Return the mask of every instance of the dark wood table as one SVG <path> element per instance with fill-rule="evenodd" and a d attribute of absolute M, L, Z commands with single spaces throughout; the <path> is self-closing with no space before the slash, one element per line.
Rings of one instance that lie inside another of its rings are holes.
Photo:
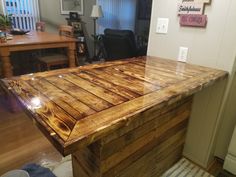
<path fill-rule="evenodd" d="M 142 177 L 159 176 L 172 165 L 181 158 L 184 145 L 188 121 L 190 115 L 193 95 L 218 81 L 227 78 L 227 73 L 223 71 L 154 57 L 141 57 L 137 58 L 84 66 L 77 68 L 60 70 L 21 76 L 2 80 L 1 85 L 4 90 L 15 97 L 34 120 L 39 128 L 58 150 L 63 155 L 72 154 L 73 172 L 75 177 Z"/>
<path fill-rule="evenodd" d="M 9 77 L 13 76 L 13 67 L 10 61 L 10 54 L 11 52 L 20 51 L 24 51 L 37 49 L 56 48 L 67 48 L 68 50 L 69 67 L 75 67 L 76 65 L 75 57 L 76 43 L 76 39 L 63 36 L 58 35 L 60 34 L 55 34 L 44 32 L 39 32 L 33 31 L 28 34 L 23 35 L 19 35 L 13 36 L 13 40 L 8 40 L 7 43 L 0 43 L 0 59 L 2 60 L 2 64 L 3 76 L 5 77 Z"/>

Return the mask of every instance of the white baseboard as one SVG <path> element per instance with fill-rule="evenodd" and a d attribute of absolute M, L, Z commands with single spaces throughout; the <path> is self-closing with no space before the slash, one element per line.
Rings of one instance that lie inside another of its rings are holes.
<path fill-rule="evenodd" d="M 232 156 L 233 155 L 228 154 L 225 159 L 225 160 L 223 168 L 227 171 L 235 175 L 236 175 L 236 157 Z"/>

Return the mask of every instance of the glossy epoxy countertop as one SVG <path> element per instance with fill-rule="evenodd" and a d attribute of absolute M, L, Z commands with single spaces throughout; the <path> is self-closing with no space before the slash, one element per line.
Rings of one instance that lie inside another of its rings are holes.
<path fill-rule="evenodd" d="M 77 149 L 88 145 L 102 137 L 109 134 L 132 121 L 136 115 L 155 106 L 161 109 L 167 105 L 189 96 L 218 81 L 227 77 L 227 72 L 200 66 L 192 65 L 169 60 L 152 57 L 142 57 L 90 65 L 77 68 L 59 70 L 33 74 L 1 80 L 1 86 L 16 97 L 34 120 L 39 127 L 55 146 L 63 155 L 71 154 Z"/>

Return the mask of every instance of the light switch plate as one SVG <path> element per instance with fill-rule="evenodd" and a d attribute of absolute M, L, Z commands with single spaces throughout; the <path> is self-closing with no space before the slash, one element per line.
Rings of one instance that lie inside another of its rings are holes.
<path fill-rule="evenodd" d="M 186 47 L 180 47 L 179 50 L 178 61 L 182 62 L 186 62 L 188 54 L 188 48 Z"/>
<path fill-rule="evenodd" d="M 157 20 L 157 24 L 156 33 L 165 34 L 168 32 L 169 19 L 167 18 L 158 18 Z"/>

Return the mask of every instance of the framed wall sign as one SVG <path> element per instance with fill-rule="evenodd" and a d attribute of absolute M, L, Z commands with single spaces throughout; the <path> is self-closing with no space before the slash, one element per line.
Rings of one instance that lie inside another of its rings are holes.
<path fill-rule="evenodd" d="M 183 2 L 179 4 L 178 5 L 178 15 L 180 16 L 180 20 L 179 23 L 181 26 L 198 27 L 206 27 L 207 23 L 207 15 L 205 15 L 203 14 L 205 10 L 205 6 L 211 4 L 211 0 L 180 0 Z"/>
<path fill-rule="evenodd" d="M 207 16 L 205 15 L 198 15 L 190 14 L 188 15 L 180 15 L 180 25 L 183 26 L 187 26 L 202 27 L 206 27 L 207 21 Z"/>
<path fill-rule="evenodd" d="M 80 15 L 83 15 L 83 0 L 60 0 L 61 8 L 61 14 L 69 14 L 69 12 L 76 12 Z"/>

